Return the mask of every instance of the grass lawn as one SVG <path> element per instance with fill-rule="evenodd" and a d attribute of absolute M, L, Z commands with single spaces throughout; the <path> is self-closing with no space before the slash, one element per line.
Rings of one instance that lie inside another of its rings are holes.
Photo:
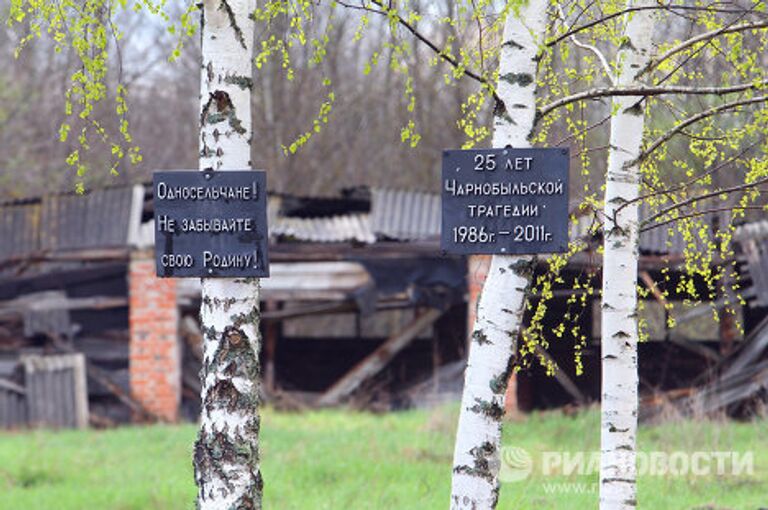
<path fill-rule="evenodd" d="M 456 412 L 455 407 L 426 412 L 409 412 L 378 415 L 340 411 L 324 411 L 295 414 L 266 411 L 263 420 L 262 450 L 266 508 L 283 510 L 344 509 L 447 509 L 450 484 L 450 467 Z M 195 425 L 127 427 L 109 431 L 0 433 L 0 508 L 18 510 L 41 509 L 70 510 L 79 509 L 161 510 L 192 509 L 195 494 L 190 457 L 196 431 Z M 698 475 L 676 476 L 642 475 L 639 486 L 639 507 L 647 509 L 752 509 L 768 507 L 768 429 L 765 422 L 748 423 L 680 422 L 642 428 L 639 439 L 643 451 L 723 451 L 754 452 L 754 473 L 735 476 Z M 534 414 L 505 426 L 504 443 L 522 447 L 533 457 L 533 473 L 527 480 L 502 484 L 500 509 L 596 509 L 596 474 L 542 474 L 542 451 L 590 452 L 598 448 L 598 413 L 593 410 L 569 417 L 557 412 Z"/>

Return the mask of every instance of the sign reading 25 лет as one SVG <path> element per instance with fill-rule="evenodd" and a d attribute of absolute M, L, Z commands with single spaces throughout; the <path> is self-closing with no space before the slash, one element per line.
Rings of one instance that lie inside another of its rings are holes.
<path fill-rule="evenodd" d="M 443 152 L 442 181 L 442 224 L 441 247 L 446 253 L 461 254 L 525 254 L 565 252 L 568 244 L 568 181 L 569 149 L 545 149 L 541 148 L 519 149 L 507 149 L 449 150 Z"/>

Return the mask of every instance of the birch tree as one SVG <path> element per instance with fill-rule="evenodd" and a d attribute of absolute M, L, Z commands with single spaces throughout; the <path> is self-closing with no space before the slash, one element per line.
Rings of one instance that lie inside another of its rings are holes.
<path fill-rule="evenodd" d="M 434 2 L 422 8 L 436 20 L 427 27 L 419 2 L 272 0 L 257 8 L 243 0 L 205 0 L 204 11 L 200 149 L 200 167 L 219 171 L 249 167 L 247 148 L 252 128 L 246 99 L 250 89 L 250 46 L 254 22 L 266 27 L 278 19 L 287 30 L 258 41 L 257 66 L 274 56 L 290 81 L 295 65 L 313 66 L 322 60 L 333 26 L 332 17 L 312 36 L 306 30 L 316 8 L 332 14 L 337 7 L 361 14 L 351 41 L 357 51 L 369 51 L 365 70 L 387 60 L 391 72 L 400 74 L 406 118 L 400 140 L 411 146 L 419 143 L 413 79 L 409 73 L 414 40 L 433 56 L 433 64 L 447 66 L 444 83 L 473 79 L 479 91 L 464 98 L 458 125 L 465 133 L 468 147 L 482 142 L 491 132 L 483 123 L 493 109 L 493 146 L 527 147 L 530 143 L 578 147 L 582 207 L 603 211 L 594 233 L 605 230 L 606 276 L 624 270 L 618 278 L 606 278 L 606 302 L 616 308 L 613 328 L 602 336 L 625 356 L 615 372 L 630 374 L 637 328 L 629 319 L 638 301 L 634 292 L 638 229 L 662 228 L 676 221 L 690 238 L 699 230 L 700 200 L 729 193 L 739 198 L 729 206 L 741 216 L 757 200 L 758 184 L 768 182 L 765 78 L 768 17 L 762 2 L 639 2 L 635 4 L 579 2 L 557 5 L 561 21 L 547 27 L 544 1 L 504 2 L 457 0 L 446 16 L 436 15 Z M 498 495 L 499 440 L 503 392 L 514 360 L 529 359 L 553 337 L 564 337 L 565 323 L 543 329 L 546 302 L 568 256 L 589 247 L 589 242 L 576 242 L 565 256 L 549 258 L 549 269 L 532 280 L 534 261 L 529 257 L 495 257 L 478 307 L 459 422 L 451 505 L 455 508 L 494 508 Z M 258 293 L 256 281 L 205 281 L 202 314 L 206 334 L 202 423 L 195 459 L 202 508 L 259 508 L 261 479 L 258 470 L 258 416 L 251 412 L 258 405 Z M 161 17 L 177 33 L 194 34 L 190 7 L 178 23 L 170 23 L 161 5 L 148 0 L 134 2 L 11 0 L 10 19 L 28 28 L 21 45 L 40 34 L 50 34 L 55 45 L 73 48 L 79 65 L 67 84 L 65 112 L 76 121 L 60 128 L 61 140 L 73 133 L 82 147 L 105 132 L 91 121 L 94 107 L 105 100 L 109 40 L 121 38 L 113 19 L 122 8 L 143 9 Z M 615 412 L 604 435 L 606 486 L 600 489 L 606 504 L 631 505 L 634 498 L 634 459 L 617 455 L 634 441 L 637 383 L 621 377 L 610 389 Z M 686 271 L 715 285 L 712 250 L 728 255 L 731 230 L 725 229 L 714 246 L 686 248 Z M 676 29 L 683 39 L 665 41 L 658 56 L 638 70 L 651 27 L 642 19 L 651 12 L 665 13 L 670 34 Z M 140 158 L 128 132 L 126 90 L 117 87 L 113 104 L 119 126 L 112 150 L 117 160 Z M 288 152 L 308 149 L 307 143 L 328 120 L 335 99 L 330 76 L 315 93 L 322 98 L 315 121 L 292 143 L 286 139 Z M 601 191 L 606 136 L 600 130 L 612 116 L 602 99 L 614 99 L 617 110 L 611 126 L 608 198 Z M 616 51 L 624 17 L 629 35 L 613 69 L 599 50 Z M 390 33 L 374 32 L 376 40 L 363 45 L 360 38 L 374 15 Z M 656 138 L 640 150 L 643 107 L 650 113 L 646 131 Z M 641 200 L 653 207 L 652 215 L 638 228 L 636 207 Z M 712 176 L 722 168 L 731 168 L 729 185 L 713 186 Z M 66 159 L 80 173 L 86 166 L 77 148 Z M 440 23 L 450 28 L 448 38 L 430 40 Z M 527 292 L 538 297 L 527 301 L 531 320 L 521 332 Z M 586 342 L 584 333 L 573 334 L 575 354 Z M 596 153 L 599 172 L 589 173 L 591 155 Z M 716 126 L 714 120 L 732 114 L 731 122 Z M 496 29 L 504 25 L 499 56 Z M 574 304 L 586 307 L 586 292 Z M 501 16 L 494 9 L 507 5 Z"/>
<path fill-rule="evenodd" d="M 531 256 L 512 256 L 494 255 L 491 260 L 490 269 L 478 302 L 477 317 L 473 330 L 466 371 L 454 454 L 451 505 L 453 509 L 491 509 L 496 507 L 499 494 L 498 472 L 500 465 L 501 420 L 504 413 L 504 395 L 511 370 L 521 326 L 527 289 L 530 285 L 535 259 Z M 539 45 L 546 28 L 547 0 L 530 0 L 507 14 L 499 60 L 498 96 L 493 125 L 493 147 L 529 148 L 536 112 L 535 96 Z"/>
<path fill-rule="evenodd" d="M 259 465 L 259 347 L 259 285 L 257 279 L 202 279 L 201 323 L 204 334 L 204 355 L 201 373 L 202 385 L 201 424 L 194 455 L 195 477 L 198 488 L 198 509 L 205 510 L 252 509 L 261 508 L 262 482 Z M 255 6 L 255 0 L 204 0 L 201 19 L 202 35 L 202 63 L 200 105 L 200 169 L 220 171 L 250 169 L 252 61 L 252 43 L 254 35 L 254 22 L 251 16 Z"/>
<path fill-rule="evenodd" d="M 600 508 L 604 510 L 622 510 L 636 507 L 636 439 L 638 408 L 637 322 L 638 222 L 639 205 L 636 200 L 639 194 L 641 177 L 637 158 L 640 152 L 644 130 L 645 103 L 643 96 L 622 96 L 614 99 L 614 113 L 611 122 L 605 194 L 601 342 L 602 358 Z M 641 10 L 628 17 L 626 32 L 618 56 L 616 86 L 631 87 L 637 85 L 637 75 L 650 62 L 654 15 L 651 10 Z M 655 2 L 648 0 L 640 0 L 629 5 L 638 7 L 653 6 Z M 619 205 L 629 204 L 620 210 Z"/>

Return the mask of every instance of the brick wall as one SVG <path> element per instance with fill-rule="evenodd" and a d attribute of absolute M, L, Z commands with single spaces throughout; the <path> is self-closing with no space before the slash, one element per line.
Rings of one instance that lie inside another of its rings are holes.
<path fill-rule="evenodd" d="M 487 255 L 473 255 L 468 258 L 468 287 L 469 291 L 468 314 L 468 339 L 471 338 L 471 334 L 473 329 L 476 316 L 476 311 L 478 299 L 488 273 L 490 265 L 491 256 Z M 517 388 L 517 379 L 515 374 L 512 374 L 508 382 L 508 387 L 505 396 L 505 409 L 508 415 L 514 415 L 518 411 Z"/>
<path fill-rule="evenodd" d="M 178 324 L 179 320 L 176 296 L 176 280 L 169 278 L 162 279 L 155 276 L 155 264 L 153 254 L 143 251 L 137 251 L 132 254 L 129 270 L 130 316 L 130 383 L 132 396 L 140 402 L 151 412 L 166 421 L 176 421 L 178 416 L 181 386 Z"/>

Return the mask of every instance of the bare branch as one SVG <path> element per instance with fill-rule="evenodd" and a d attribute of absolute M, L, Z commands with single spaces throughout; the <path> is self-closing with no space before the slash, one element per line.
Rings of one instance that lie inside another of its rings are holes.
<path fill-rule="evenodd" d="M 575 46 L 590 51 L 597 57 L 603 68 L 611 84 L 616 85 L 615 77 L 604 55 L 596 46 L 584 43 L 578 40 L 575 35 L 571 35 L 570 39 Z M 561 18 L 564 22 L 566 17 L 562 7 L 557 1 L 556 4 Z"/>
<path fill-rule="evenodd" d="M 753 83 L 747 83 L 723 87 L 670 86 L 669 87 L 643 86 L 627 88 L 605 87 L 592 89 L 564 97 L 545 106 L 538 112 L 541 119 L 556 109 L 575 102 L 603 97 L 630 96 L 637 96 L 646 97 L 670 94 L 693 95 L 723 95 L 755 89 L 760 89 L 765 85 Z"/>
<path fill-rule="evenodd" d="M 746 147 L 737 154 L 713 166 L 712 168 L 688 181 L 671 188 L 661 189 L 655 189 L 652 192 L 639 196 L 635 199 L 626 202 L 617 207 L 616 212 L 617 213 L 632 203 L 643 201 L 649 198 L 660 195 L 667 195 L 688 187 L 725 167 L 725 166 L 742 157 L 760 142 L 754 142 Z"/>
<path fill-rule="evenodd" d="M 729 102 L 709 109 L 692 116 L 684 120 L 655 140 L 639 155 L 637 159 L 628 163 L 628 165 L 633 165 L 642 161 L 667 141 L 687 127 L 699 121 L 725 111 L 751 104 L 762 103 L 768 101 L 768 96 L 757 96 L 759 97 Z"/>
<path fill-rule="evenodd" d="M 651 60 L 648 65 L 638 72 L 637 77 L 641 76 L 655 68 L 663 62 L 678 53 L 700 42 L 707 41 L 722 35 L 754 29 L 759 29 L 768 27 L 768 21 L 760 21 L 762 22 L 744 23 L 739 25 L 727 26 L 704 33 L 688 39 L 669 49 L 663 54 L 658 57 Z"/>
<path fill-rule="evenodd" d="M 764 18 L 768 18 L 768 14 L 750 9 L 726 9 L 703 6 L 681 5 L 660 4 L 655 6 L 651 6 L 631 7 L 608 15 L 581 25 L 545 42 L 545 45 L 549 47 L 554 46 L 575 34 L 606 22 L 617 17 L 623 16 L 630 13 L 644 10 L 693 11 L 702 11 L 735 14 L 740 14 L 749 13 Z"/>
<path fill-rule="evenodd" d="M 445 50 L 440 48 L 433 42 L 425 36 L 396 11 L 395 15 L 399 24 L 407 30 L 419 41 L 429 48 L 442 60 L 448 63 L 456 69 L 460 69 L 460 62 L 455 58 L 447 54 Z M 374 4 L 378 6 L 383 10 L 372 9 L 363 5 L 359 6 L 355 6 L 342 1 L 337 2 L 343 7 L 353 9 L 359 9 L 384 16 L 388 16 L 388 10 L 393 9 L 380 0 L 369 0 Z M 474 71 L 462 67 L 462 73 L 482 84 L 487 86 L 489 83 L 487 79 Z"/>
<path fill-rule="evenodd" d="M 766 206 L 727 206 L 729 207 L 715 208 L 695 212 L 673 218 L 668 219 L 661 222 L 650 225 L 647 225 L 639 229 L 639 232 L 645 232 L 682 220 L 712 213 L 739 210 L 765 210 Z"/>
<path fill-rule="evenodd" d="M 554 146 L 558 147 L 567 142 L 590 131 L 595 128 L 600 126 L 612 118 L 608 115 L 581 130 L 576 133 L 571 134 L 555 143 Z"/>
<path fill-rule="evenodd" d="M 728 194 L 753 188 L 757 186 L 768 182 L 768 176 L 750 183 L 746 183 L 731 187 L 717 190 L 690 198 L 681 202 L 679 202 L 652 215 L 645 220 L 645 223 L 647 223 L 664 216 L 675 210 L 702 200 L 724 194 Z M 740 207 L 731 207 L 730 209 L 738 208 Z"/>

